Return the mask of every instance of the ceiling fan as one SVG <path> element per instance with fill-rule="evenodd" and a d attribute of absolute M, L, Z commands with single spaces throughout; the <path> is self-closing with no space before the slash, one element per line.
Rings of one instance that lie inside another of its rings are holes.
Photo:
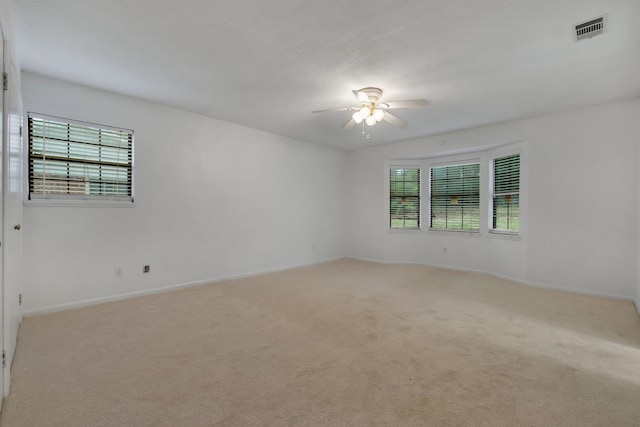
<path fill-rule="evenodd" d="M 405 121 L 394 115 L 388 112 L 391 109 L 426 107 L 427 101 L 423 99 L 396 101 L 380 102 L 383 92 L 380 88 L 372 87 L 366 87 L 359 90 L 352 90 L 359 103 L 359 106 L 312 111 L 312 113 L 319 113 L 335 111 L 351 111 L 355 110 L 350 121 L 344 127 L 344 129 L 349 129 L 356 125 L 365 122 L 367 125 L 372 126 L 383 120 L 397 127 L 402 127 L 406 125 Z"/>

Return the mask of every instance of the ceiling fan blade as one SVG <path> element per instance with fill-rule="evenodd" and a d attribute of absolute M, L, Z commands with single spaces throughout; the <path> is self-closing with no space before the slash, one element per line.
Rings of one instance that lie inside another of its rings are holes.
<path fill-rule="evenodd" d="M 387 104 L 389 109 L 400 108 L 414 108 L 425 107 L 429 104 L 426 100 L 422 99 L 418 99 L 414 100 L 394 101 L 385 101 L 384 104 Z"/>
<path fill-rule="evenodd" d="M 352 118 L 344 127 L 343 129 L 349 129 L 355 126 L 356 124 L 356 123 Z"/>
<path fill-rule="evenodd" d="M 364 103 L 369 103 L 371 102 L 367 93 L 363 92 L 364 91 L 353 90 L 353 92 L 356 98 L 359 102 Z"/>
<path fill-rule="evenodd" d="M 403 127 L 407 124 L 406 123 L 405 121 L 392 114 L 387 111 L 384 116 L 382 120 L 386 121 L 394 126 L 399 127 Z"/>
<path fill-rule="evenodd" d="M 343 108 L 328 109 L 318 110 L 313 111 L 310 113 L 322 113 L 326 112 L 345 111 L 355 110 L 358 108 L 356 107 L 345 107 Z"/>

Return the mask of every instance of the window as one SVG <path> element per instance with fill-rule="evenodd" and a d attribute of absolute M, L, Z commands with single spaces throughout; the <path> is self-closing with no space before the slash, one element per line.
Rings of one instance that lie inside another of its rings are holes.
<path fill-rule="evenodd" d="M 492 163 L 492 223 L 491 227 L 492 231 L 503 232 L 519 232 L 519 212 L 520 168 L 520 153 L 494 159 Z"/>
<path fill-rule="evenodd" d="M 390 227 L 393 229 L 418 229 L 420 226 L 420 168 L 390 168 Z"/>
<path fill-rule="evenodd" d="M 458 230 L 479 231 L 479 223 L 480 179 L 479 175 L 480 169 L 480 163 L 469 163 L 456 165 L 432 167 L 430 171 L 430 228 L 437 230 Z"/>
<path fill-rule="evenodd" d="M 29 140 L 29 199 L 52 199 L 133 201 L 133 131 L 114 128 L 31 113 L 28 116 Z"/>

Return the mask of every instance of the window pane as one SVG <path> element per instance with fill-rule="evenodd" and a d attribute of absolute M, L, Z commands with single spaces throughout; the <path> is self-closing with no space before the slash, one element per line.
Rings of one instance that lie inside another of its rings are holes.
<path fill-rule="evenodd" d="M 29 176 L 30 196 L 53 194 L 76 196 L 102 196 L 132 198 L 133 132 L 129 131 L 114 130 L 58 118 L 29 114 Z"/>
<path fill-rule="evenodd" d="M 499 158 L 494 160 L 494 193 L 498 194 L 514 192 L 519 192 L 520 160 L 519 154 L 501 158 Z"/>
<path fill-rule="evenodd" d="M 395 168 L 390 170 L 390 228 L 420 228 L 420 168 Z"/>
<path fill-rule="evenodd" d="M 493 228 L 498 230 L 519 231 L 519 196 L 496 196 L 493 200 Z"/>
<path fill-rule="evenodd" d="M 464 164 L 431 168 L 431 228 L 435 229 L 456 230 L 468 230 L 475 231 L 479 230 L 479 192 L 480 188 L 479 163 Z"/>
<path fill-rule="evenodd" d="M 520 154 L 515 154 L 506 157 L 498 158 L 493 161 L 493 180 L 492 227 L 494 230 L 519 232 L 519 192 L 520 170 Z"/>

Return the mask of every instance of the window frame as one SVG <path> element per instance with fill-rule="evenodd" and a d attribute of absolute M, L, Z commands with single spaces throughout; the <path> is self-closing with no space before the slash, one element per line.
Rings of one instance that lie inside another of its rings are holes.
<path fill-rule="evenodd" d="M 424 166 L 427 170 L 428 176 L 428 190 L 427 213 L 429 220 L 429 225 L 427 229 L 431 232 L 442 233 L 462 233 L 470 235 L 479 236 L 482 230 L 482 213 L 483 190 L 482 161 L 481 157 L 468 157 L 446 156 L 445 161 L 437 162 L 429 162 Z M 469 164 L 478 164 L 479 181 L 478 202 L 478 229 L 472 229 L 436 228 L 432 227 L 432 181 L 431 177 L 433 168 L 468 165 Z"/>
<path fill-rule="evenodd" d="M 387 231 L 394 233 L 410 233 L 421 232 L 423 229 L 424 214 L 423 216 L 424 175 L 424 168 L 422 163 L 410 162 L 412 163 L 394 162 L 387 162 L 385 167 L 386 207 L 386 213 Z M 418 227 L 391 227 L 391 171 L 394 169 L 417 169 L 420 175 L 418 189 L 419 189 L 418 202 L 418 212 L 419 216 L 418 221 L 419 222 Z"/>
<path fill-rule="evenodd" d="M 487 198 L 488 202 L 488 220 L 487 225 L 489 234 L 518 237 L 522 229 L 522 209 L 523 175 L 523 154 L 521 149 L 517 148 L 516 149 L 497 151 L 492 152 L 487 161 L 488 183 L 489 193 Z M 519 155 L 519 175 L 518 204 L 518 231 L 498 229 L 493 227 L 493 203 L 495 195 L 494 188 L 495 184 L 494 167 L 494 160 L 512 156 Z"/>
<path fill-rule="evenodd" d="M 528 183 L 528 141 L 524 139 L 506 143 L 480 146 L 462 150 L 435 153 L 431 155 L 417 158 L 408 158 L 388 159 L 384 160 L 384 169 L 380 171 L 384 179 L 385 191 L 385 201 L 379 201 L 386 206 L 385 217 L 387 232 L 391 234 L 423 233 L 434 238 L 447 235 L 452 237 L 471 238 L 483 238 L 503 240 L 520 241 L 527 235 Z M 475 162 L 480 164 L 480 193 L 479 230 L 431 229 L 425 223 L 431 213 L 430 198 L 430 168 L 436 166 L 443 166 Z M 491 232 L 492 218 L 492 194 L 489 188 L 491 184 L 490 170 L 493 159 L 507 156 L 511 154 L 520 154 L 519 211 L 519 232 Z M 390 228 L 390 168 L 419 168 L 421 172 L 421 190 L 420 209 L 421 225 L 420 229 L 412 229 Z"/>
<path fill-rule="evenodd" d="M 70 206 L 89 207 L 94 206 L 117 207 L 135 207 L 135 132 L 131 129 L 124 128 L 73 119 L 29 111 L 25 116 L 26 123 L 23 128 L 27 128 L 25 146 L 27 152 L 25 158 L 25 179 L 24 204 L 28 206 Z M 129 134 L 131 139 L 130 152 L 130 165 L 125 166 L 131 170 L 130 187 L 130 195 L 123 196 L 76 194 L 51 194 L 31 193 L 31 186 L 32 136 L 29 124 L 31 118 L 55 121 L 85 127 L 89 127 L 107 131 L 123 132 Z"/>

